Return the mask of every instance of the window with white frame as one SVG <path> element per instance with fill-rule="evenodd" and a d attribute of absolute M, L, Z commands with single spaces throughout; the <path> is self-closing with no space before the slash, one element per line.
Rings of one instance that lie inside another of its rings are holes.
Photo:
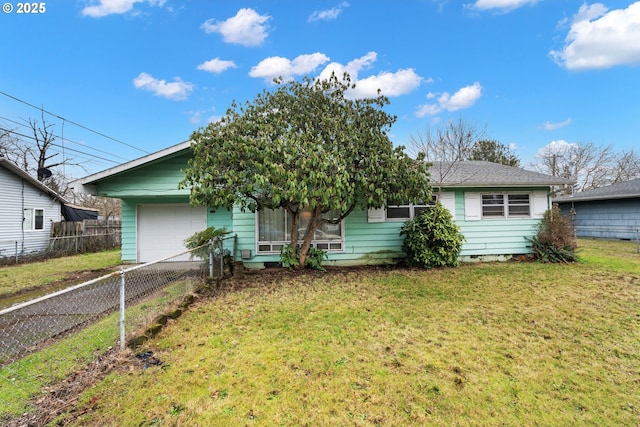
<path fill-rule="evenodd" d="M 290 228 L 292 217 L 284 208 L 274 210 L 270 209 L 265 209 L 258 212 L 257 219 L 258 240 L 257 245 L 258 253 L 279 253 L 283 247 L 290 243 L 290 239 L 291 235 Z M 327 251 L 342 251 L 344 246 L 344 235 L 342 225 L 338 224 L 323 223 L 315 232 L 312 242 L 312 246 L 319 249 Z M 304 209 L 301 213 L 298 226 L 298 240 L 303 238 L 310 221 L 312 211 Z M 339 211 L 330 211 L 321 215 L 321 218 L 328 219 L 336 219 L 339 215 Z"/>
<path fill-rule="evenodd" d="M 408 204 L 390 205 L 386 206 L 386 219 L 391 221 L 396 220 L 400 220 L 404 221 L 413 218 L 417 216 L 421 213 L 426 211 L 437 202 L 437 195 L 433 193 L 431 203 Z"/>
<path fill-rule="evenodd" d="M 487 194 L 481 194 L 482 218 L 526 218 L 531 216 L 531 202 L 529 193 L 489 193 Z"/>
<path fill-rule="evenodd" d="M 29 231 L 44 230 L 44 209 L 23 209 L 23 231 Z"/>

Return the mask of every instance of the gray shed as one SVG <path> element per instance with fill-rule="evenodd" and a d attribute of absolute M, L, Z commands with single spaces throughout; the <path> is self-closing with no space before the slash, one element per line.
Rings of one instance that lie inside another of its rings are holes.
<path fill-rule="evenodd" d="M 560 207 L 562 214 L 572 215 L 577 237 L 608 238 L 613 239 L 636 240 L 640 239 L 640 178 L 628 181 L 617 183 L 607 186 L 589 190 L 566 196 L 557 197 L 554 201 Z"/>

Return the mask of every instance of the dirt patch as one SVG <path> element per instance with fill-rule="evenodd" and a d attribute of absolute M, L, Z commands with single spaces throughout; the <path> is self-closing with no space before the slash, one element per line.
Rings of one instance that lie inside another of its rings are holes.
<path fill-rule="evenodd" d="M 96 360 L 84 368 L 72 374 L 62 381 L 44 388 L 40 397 L 35 398 L 32 404 L 35 410 L 16 418 L 3 421 L 7 427 L 31 427 L 47 425 L 52 421 L 64 414 L 65 421 L 61 419 L 57 425 L 66 425 L 68 421 L 88 412 L 96 402 L 90 402 L 80 408 L 76 408 L 79 398 L 83 391 L 105 378 L 109 373 L 119 371 L 125 372 L 136 369 L 143 369 L 142 362 L 129 350 L 120 351 L 119 349 L 112 348 L 105 354 L 98 356 Z"/>

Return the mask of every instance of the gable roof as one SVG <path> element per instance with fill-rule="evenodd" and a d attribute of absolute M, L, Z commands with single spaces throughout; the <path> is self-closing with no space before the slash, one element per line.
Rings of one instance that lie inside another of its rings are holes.
<path fill-rule="evenodd" d="M 0 165 L 11 172 L 15 175 L 28 182 L 33 186 L 44 192 L 50 196 L 50 197 L 63 203 L 68 203 L 62 196 L 33 177 L 9 160 L 5 158 L 0 156 Z"/>
<path fill-rule="evenodd" d="M 640 197 L 640 178 L 637 179 L 621 182 L 598 188 L 588 190 L 565 196 L 561 196 L 554 199 L 554 202 L 558 203 L 576 201 L 588 201 L 599 200 L 616 199 L 633 198 Z"/>
<path fill-rule="evenodd" d="M 73 181 L 68 185 L 76 191 L 82 191 L 84 186 L 89 186 L 98 181 L 155 161 L 181 152 L 191 148 L 191 141 L 188 140 L 175 145 L 147 155 L 113 167 Z"/>
<path fill-rule="evenodd" d="M 429 169 L 431 174 L 430 181 L 432 186 L 436 187 L 440 185 L 448 187 L 506 187 L 555 186 L 571 184 L 572 181 L 564 178 L 548 175 L 519 168 L 486 161 L 461 161 L 459 162 L 433 162 Z"/>

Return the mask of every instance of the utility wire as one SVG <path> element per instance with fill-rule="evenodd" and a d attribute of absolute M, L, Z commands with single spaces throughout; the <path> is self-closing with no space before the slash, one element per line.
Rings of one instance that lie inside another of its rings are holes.
<path fill-rule="evenodd" d="M 94 155 L 95 154 L 88 153 L 78 150 L 66 147 L 66 151 L 67 150 L 82 154 L 91 157 L 87 160 L 98 159 L 109 162 L 115 164 L 119 164 L 119 162 L 109 159 Z M 0 127 L 0 131 L 9 133 L 25 138 L 30 139 L 35 141 L 36 140 L 33 136 L 27 135 L 8 129 Z M 56 147 L 65 149 L 61 145 L 50 142 L 49 144 Z"/>
<path fill-rule="evenodd" d="M 61 137 L 59 135 L 51 134 L 57 138 L 62 138 L 62 140 L 68 142 L 81 146 L 85 147 L 89 149 L 121 159 L 128 162 L 129 159 L 115 154 L 82 144 L 78 142 L 71 140 L 67 138 Z M 0 115 L 0 119 L 18 125 L 22 127 L 29 128 L 27 124 L 16 121 Z M 29 138 L 34 139 L 33 136 Z M 64 126 L 64 120 L 63 123 Z"/>
<path fill-rule="evenodd" d="M 137 147 L 124 142 L 109 136 L 105 134 L 87 127 L 76 122 L 70 120 L 48 111 L 43 108 L 38 107 L 23 100 L 6 93 L 0 90 L 0 94 L 5 96 L 11 99 L 46 113 L 61 120 L 63 120 L 74 125 L 98 135 L 116 142 L 139 151 L 148 154 L 150 153 Z"/>

